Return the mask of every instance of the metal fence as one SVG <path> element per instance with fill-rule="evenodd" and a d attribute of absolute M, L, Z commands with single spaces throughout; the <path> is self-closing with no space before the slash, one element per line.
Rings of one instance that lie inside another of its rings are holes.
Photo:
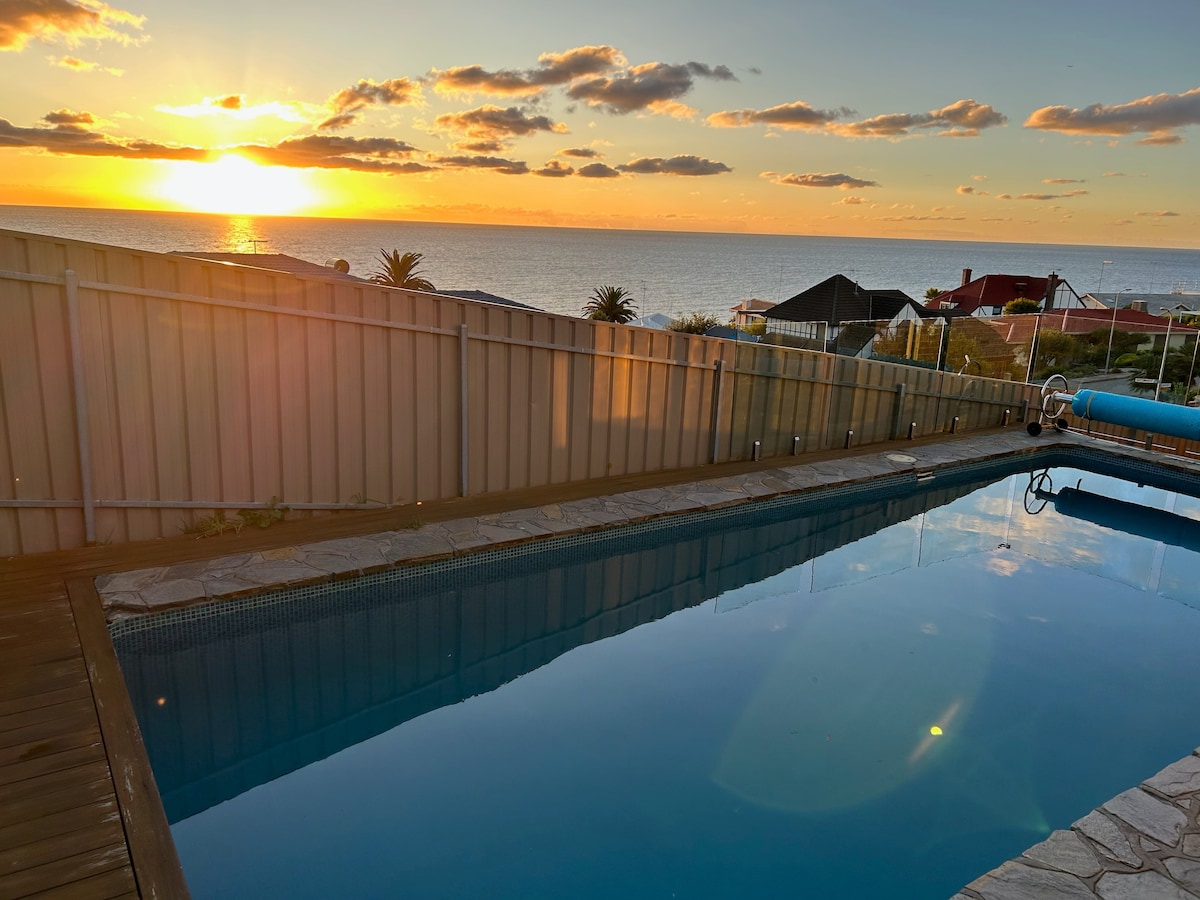
<path fill-rule="evenodd" d="M 819 449 L 997 424 L 1037 392 L 1027 385 L 850 357 L 635 328 L 393 289 L 336 277 L 309 277 L 0 230 L 0 554 L 9 555 L 172 535 L 225 511 L 285 505 L 298 513 L 392 505 Z"/>

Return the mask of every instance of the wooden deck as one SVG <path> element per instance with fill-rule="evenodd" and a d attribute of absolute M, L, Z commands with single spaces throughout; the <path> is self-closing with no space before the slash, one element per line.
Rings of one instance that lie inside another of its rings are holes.
<path fill-rule="evenodd" d="M 423 521 L 436 521 L 717 477 L 802 462 L 879 452 L 886 444 L 852 450 L 607 479 L 388 510 L 310 518 L 203 540 L 183 536 L 146 543 L 96 547 L 0 560 L 0 900 L 23 898 L 187 898 L 188 892 L 92 581 L 95 575 L 386 530 L 410 523 L 415 511 Z M 949 439 L 939 436 L 914 442 L 922 445 Z"/>

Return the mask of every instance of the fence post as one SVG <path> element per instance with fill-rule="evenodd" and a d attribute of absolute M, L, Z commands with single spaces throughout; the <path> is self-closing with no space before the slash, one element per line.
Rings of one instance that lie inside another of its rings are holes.
<path fill-rule="evenodd" d="M 906 396 L 906 383 L 900 383 L 896 385 L 896 394 L 893 421 L 892 435 L 893 439 L 898 439 L 901 434 L 904 407 Z"/>
<path fill-rule="evenodd" d="M 80 472 L 81 495 L 84 521 L 85 539 L 88 544 L 94 544 L 96 540 L 95 519 L 95 502 L 89 439 L 89 426 L 82 344 L 77 272 L 68 268 L 64 274 L 65 290 L 71 355 L 77 442 Z"/>
<path fill-rule="evenodd" d="M 714 380 L 712 398 L 712 411 L 710 423 L 711 439 L 710 462 L 714 464 L 718 462 L 719 442 L 719 424 L 720 408 L 722 400 L 724 362 L 719 357 L 714 363 Z"/>
<path fill-rule="evenodd" d="M 469 486 L 469 431 L 469 401 L 468 380 L 469 376 L 468 351 L 468 327 L 466 323 L 460 323 L 458 330 L 460 357 L 460 495 L 464 497 L 468 496 Z"/>

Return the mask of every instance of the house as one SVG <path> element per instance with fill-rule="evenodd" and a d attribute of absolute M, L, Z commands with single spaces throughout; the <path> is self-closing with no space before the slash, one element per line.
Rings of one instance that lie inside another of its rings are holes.
<path fill-rule="evenodd" d="M 243 266 L 303 276 L 316 276 L 336 278 L 341 280 L 362 281 L 366 280 L 349 274 L 349 264 L 343 259 L 331 258 L 323 265 L 318 264 L 284 254 L 268 253 L 250 253 L 171 251 L 171 255 L 185 256 L 190 258 Z"/>
<path fill-rule="evenodd" d="M 764 300 L 756 298 L 749 298 L 742 301 L 730 309 L 733 314 L 733 325 L 737 328 L 744 328 L 752 324 L 765 322 L 765 313 L 776 305 L 773 301 Z"/>
<path fill-rule="evenodd" d="M 768 334 L 766 340 L 802 348 L 836 351 L 845 355 L 868 356 L 877 331 L 877 324 L 867 326 L 863 323 L 879 323 L 885 328 L 894 328 L 902 322 L 945 316 L 942 311 L 926 310 L 900 290 L 868 290 L 839 273 L 763 312 Z"/>
<path fill-rule="evenodd" d="M 172 251 L 172 255 L 185 256 L 191 258 L 250 267 L 303 276 L 319 276 L 351 281 L 364 282 L 369 280 L 349 274 L 349 265 L 344 259 L 332 258 L 322 265 L 284 254 L 212 252 Z M 522 309 L 540 311 L 534 307 L 479 290 L 449 290 L 435 289 L 432 293 L 476 302 L 508 306 Z"/>
<path fill-rule="evenodd" d="M 926 302 L 926 308 L 936 310 L 953 309 L 959 313 L 983 317 L 1001 315 L 1006 304 L 1017 299 L 1030 299 L 1038 302 L 1043 310 L 1084 306 L 1082 300 L 1066 281 L 1052 272 L 1045 278 L 1025 275 L 991 274 L 972 279 L 972 270 L 964 267 L 960 286 L 951 290 L 942 292 Z"/>
<path fill-rule="evenodd" d="M 1164 346 L 1169 331 L 1170 347 L 1180 347 L 1192 343 L 1200 333 L 1200 329 L 1148 313 L 1144 310 L 1123 307 L 1116 310 L 1096 309 L 1092 308 L 1062 309 L 1047 313 L 1007 316 L 988 322 L 1009 344 L 1028 344 L 1035 332 L 1049 329 L 1072 335 L 1087 335 L 1099 330 L 1117 331 L 1142 336 L 1138 351 Z"/>
<path fill-rule="evenodd" d="M 541 311 L 534 307 L 486 292 L 478 290 L 451 290 L 435 289 L 433 293 L 477 302 L 508 306 L 528 310 Z"/>

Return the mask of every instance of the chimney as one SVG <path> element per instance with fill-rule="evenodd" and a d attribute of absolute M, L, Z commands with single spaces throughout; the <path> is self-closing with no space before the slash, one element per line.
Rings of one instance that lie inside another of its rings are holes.
<path fill-rule="evenodd" d="M 1148 312 L 1148 302 L 1144 300 L 1135 300 L 1130 303 L 1129 309 L 1144 313 Z"/>
<path fill-rule="evenodd" d="M 1052 271 L 1047 278 L 1047 283 L 1045 299 L 1043 306 L 1044 310 L 1049 310 L 1055 307 L 1055 298 L 1060 280 L 1055 272 Z"/>
<path fill-rule="evenodd" d="M 964 286 L 971 281 L 972 272 L 972 268 L 962 268 L 962 278 L 960 286 Z"/>

